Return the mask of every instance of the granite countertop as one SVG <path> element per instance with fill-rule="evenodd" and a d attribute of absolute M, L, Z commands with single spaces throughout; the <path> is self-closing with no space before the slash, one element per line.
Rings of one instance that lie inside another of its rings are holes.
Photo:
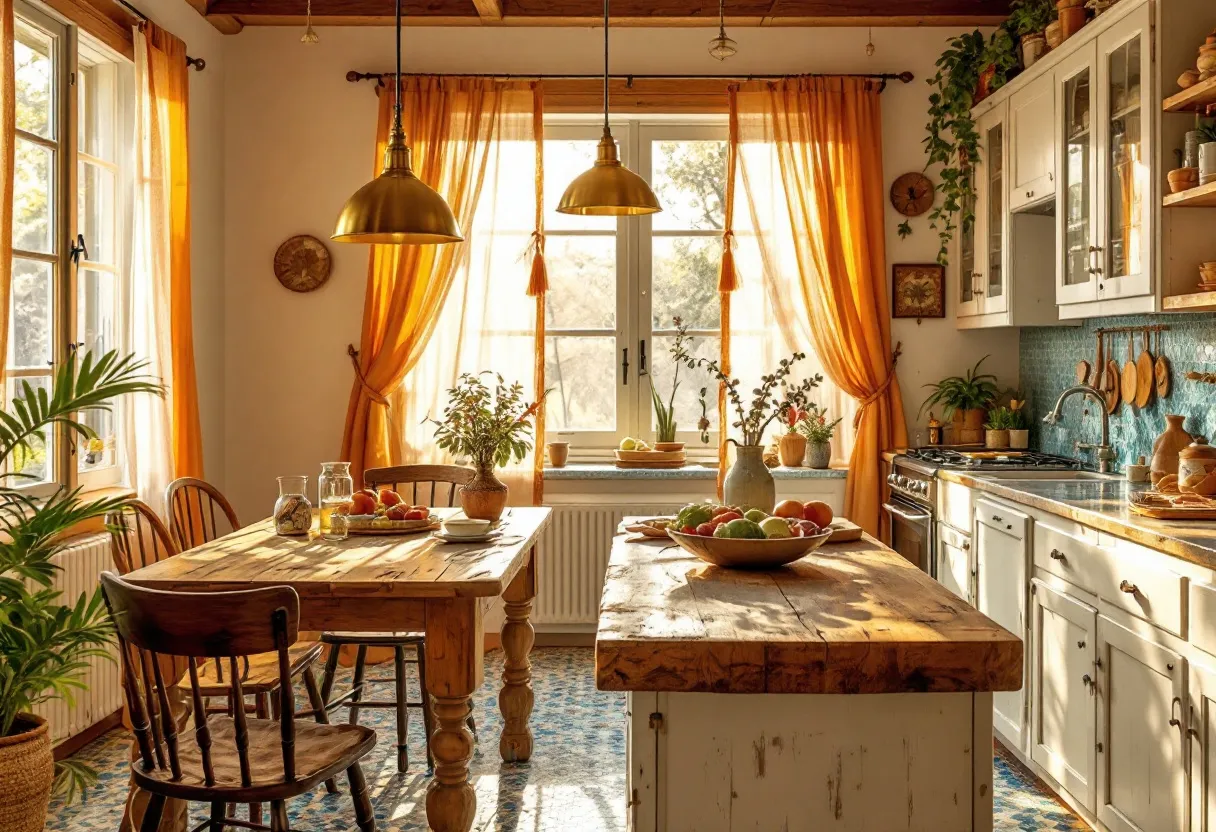
<path fill-rule="evenodd" d="M 716 480 L 718 468 L 705 465 L 691 464 L 675 469 L 620 469 L 609 463 L 577 463 L 560 468 L 546 467 L 543 475 L 546 480 L 610 480 L 633 479 L 686 480 Z M 777 467 L 770 470 L 775 480 L 810 479 L 844 479 L 847 475 L 847 469 L 822 469 Z"/>
<path fill-rule="evenodd" d="M 1082 524 L 1206 567 L 1216 568 L 1216 521 L 1194 521 L 1156 520 L 1132 513 L 1127 506 L 1128 490 L 1147 490 L 1148 484 L 1132 484 L 1122 480 L 1017 480 L 949 470 L 940 470 L 937 476 L 1007 500 L 1071 519 Z"/>

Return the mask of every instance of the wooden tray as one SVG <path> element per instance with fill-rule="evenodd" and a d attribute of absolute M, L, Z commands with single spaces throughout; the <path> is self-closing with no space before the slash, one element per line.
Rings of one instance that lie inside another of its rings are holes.
<path fill-rule="evenodd" d="M 1154 519 L 1173 520 L 1216 520 L 1216 500 L 1211 505 L 1193 504 L 1166 505 L 1143 501 L 1144 497 L 1162 496 L 1154 492 L 1144 492 L 1139 495 L 1129 495 L 1128 508 L 1133 513 Z M 1136 500 L 1136 496 L 1141 497 L 1141 501 Z"/>
<path fill-rule="evenodd" d="M 842 518 L 837 518 L 828 526 L 833 533 L 826 543 L 830 544 L 850 542 L 860 540 L 863 534 L 861 527 L 849 520 Z"/>
<path fill-rule="evenodd" d="M 395 521 L 396 525 L 388 528 L 358 527 L 349 527 L 349 534 L 362 536 L 375 535 L 397 535 L 412 534 L 439 529 L 441 525 L 437 516 L 433 514 L 424 520 Z"/>
<path fill-rule="evenodd" d="M 615 458 L 618 462 L 678 462 L 682 463 L 687 459 L 685 450 L 675 451 L 630 451 L 614 450 Z"/>

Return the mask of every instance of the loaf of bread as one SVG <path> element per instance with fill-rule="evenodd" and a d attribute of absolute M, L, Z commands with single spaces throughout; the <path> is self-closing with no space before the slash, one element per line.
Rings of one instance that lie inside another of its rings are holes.
<path fill-rule="evenodd" d="M 1158 492 L 1163 494 L 1178 493 L 1179 489 L 1178 479 L 1176 474 L 1167 474 L 1156 481 L 1155 485 Z"/>
<path fill-rule="evenodd" d="M 1178 483 L 1178 490 L 1184 493 L 1205 496 L 1216 495 L 1216 471 L 1208 472 L 1199 471 L 1192 474 Z"/>

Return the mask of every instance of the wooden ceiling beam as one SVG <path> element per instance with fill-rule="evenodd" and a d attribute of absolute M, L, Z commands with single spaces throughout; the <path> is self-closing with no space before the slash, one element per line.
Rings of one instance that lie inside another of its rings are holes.
<path fill-rule="evenodd" d="M 227 14 L 210 14 L 208 6 L 208 0 L 186 0 L 192 7 L 219 31 L 223 34 L 237 34 L 242 30 L 243 26 L 242 22 L 234 16 Z"/>
<path fill-rule="evenodd" d="M 502 0 L 473 0 L 478 16 L 483 22 L 490 23 L 498 23 L 504 18 Z"/>

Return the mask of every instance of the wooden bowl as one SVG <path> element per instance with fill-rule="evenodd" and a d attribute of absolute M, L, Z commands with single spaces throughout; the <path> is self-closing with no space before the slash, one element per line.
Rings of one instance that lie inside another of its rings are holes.
<path fill-rule="evenodd" d="M 702 560 L 720 567 L 742 569 L 766 569 L 779 567 L 798 560 L 821 546 L 832 536 L 833 531 L 830 527 L 813 536 L 770 539 L 727 539 L 690 535 L 669 529 L 668 533 L 682 548 Z"/>
<path fill-rule="evenodd" d="M 1171 192 L 1177 193 L 1197 187 L 1199 183 L 1199 168 L 1193 167 L 1185 167 L 1170 171 L 1167 176 Z"/>

